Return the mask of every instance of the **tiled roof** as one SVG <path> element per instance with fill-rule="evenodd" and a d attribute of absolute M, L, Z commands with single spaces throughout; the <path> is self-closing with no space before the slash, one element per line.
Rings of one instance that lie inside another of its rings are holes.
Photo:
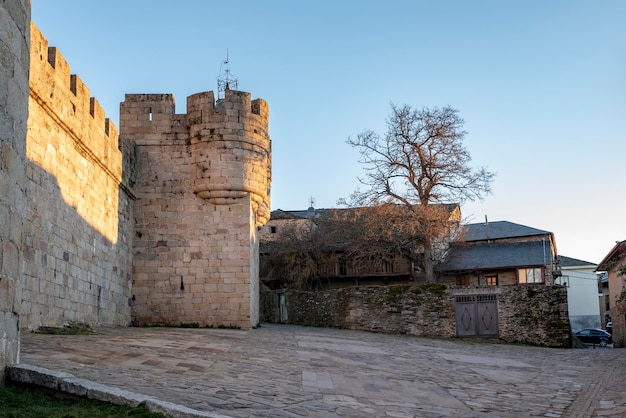
<path fill-rule="evenodd" d="M 442 272 L 469 271 L 506 268 L 515 268 L 548 265 L 552 263 L 552 256 L 551 245 L 549 239 L 544 241 L 539 241 L 512 243 L 489 243 L 469 245 L 455 245 L 451 247 L 448 255 L 445 261 L 438 270 Z"/>
<path fill-rule="evenodd" d="M 561 267 L 581 267 L 585 266 L 590 267 L 594 267 L 597 265 L 596 264 L 589 262 L 572 258 L 564 256 L 559 255 L 558 257 L 559 259 L 559 263 Z"/>
<path fill-rule="evenodd" d="M 339 212 L 352 210 L 356 208 L 316 208 L 310 207 L 306 210 L 284 210 L 278 209 L 271 212 L 271 219 L 300 218 L 318 218 L 328 216 L 335 212 Z M 460 205 L 456 203 L 452 203 L 450 204 L 439 204 L 446 208 L 451 214 Z"/>
<path fill-rule="evenodd" d="M 314 218 L 319 216 L 319 211 L 326 211 L 326 209 L 318 209 L 310 208 L 307 210 L 284 210 L 278 209 L 271 212 L 270 217 L 272 219 L 284 219 L 307 218 Z"/>
<path fill-rule="evenodd" d="M 284 211 L 280 209 L 271 212 L 271 220 L 286 219 L 292 219 L 303 218 L 306 216 L 300 216 L 292 211 Z"/>
<path fill-rule="evenodd" d="M 476 241 L 491 240 L 507 238 L 523 237 L 539 235 L 549 235 L 551 232 L 538 229 L 506 221 L 498 221 L 494 222 L 469 224 L 464 225 L 465 233 L 463 240 L 469 242 Z"/>

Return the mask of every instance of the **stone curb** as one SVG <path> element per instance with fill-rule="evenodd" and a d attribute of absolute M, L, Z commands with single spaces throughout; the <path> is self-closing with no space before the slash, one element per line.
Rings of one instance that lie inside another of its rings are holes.
<path fill-rule="evenodd" d="M 127 405 L 134 408 L 144 403 L 150 412 L 159 412 L 170 418 L 230 418 L 230 417 L 205 411 L 200 411 L 145 395 L 136 393 L 87 380 L 78 378 L 71 374 L 25 364 L 6 366 L 6 375 L 10 381 L 51 389 L 65 393 L 118 405 Z"/>

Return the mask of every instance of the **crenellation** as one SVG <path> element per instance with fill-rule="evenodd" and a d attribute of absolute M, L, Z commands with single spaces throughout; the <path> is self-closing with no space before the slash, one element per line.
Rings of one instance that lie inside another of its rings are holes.
<path fill-rule="evenodd" d="M 170 94 L 128 94 L 120 105 L 120 130 L 113 124 L 78 75 L 71 74 L 70 67 L 57 47 L 52 47 L 33 24 L 24 36 L 32 38 L 30 50 L 30 79 L 24 78 L 29 113 L 24 157 L 11 162 L 11 171 L 22 171 L 25 183 L 11 207 L 22 208 L 24 215 L 15 224 L 24 226 L 8 232 L 0 225 L 2 275 L 22 270 L 23 279 L 15 293 L 20 295 L 23 328 L 59 324 L 71 319 L 105 325 L 197 323 L 203 326 L 232 326 L 249 328 L 258 324 L 258 252 L 257 227 L 267 221 L 271 172 L 271 143 L 268 132 L 268 105 L 263 99 L 252 100 L 250 93 L 227 90 L 225 98 L 216 101 L 214 92 L 203 92 L 187 97 L 187 114 L 175 114 L 175 98 Z M 0 204 L 0 217 L 5 220 L 7 209 Z"/>
<path fill-rule="evenodd" d="M 113 128 L 113 124 L 106 121 L 105 114 L 95 98 L 90 97 L 90 91 L 82 82 L 78 76 L 70 74 L 70 66 L 56 47 L 49 47 L 48 42 L 35 25 L 31 23 L 30 31 L 31 43 L 31 61 L 30 94 L 33 99 L 55 119 L 62 122 L 63 129 L 68 130 L 77 140 L 82 137 L 85 141 L 82 145 L 87 147 L 87 152 L 92 154 L 104 166 L 108 166 L 110 157 L 117 151 L 117 141 L 109 142 L 101 140 L 106 137 L 112 137 L 111 132 L 117 133 L 117 128 Z M 91 121 L 87 116 L 87 111 L 92 116 Z M 87 138 L 96 138 L 88 141 Z"/>

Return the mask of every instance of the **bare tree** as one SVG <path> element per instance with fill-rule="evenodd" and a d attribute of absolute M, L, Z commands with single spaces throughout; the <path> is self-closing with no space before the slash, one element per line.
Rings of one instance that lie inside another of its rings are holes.
<path fill-rule="evenodd" d="M 437 228 L 440 236 L 445 235 L 451 226 L 455 205 L 431 205 L 427 207 L 415 207 L 410 209 L 405 206 L 391 203 L 382 204 L 334 211 L 332 215 L 323 220 L 320 229 L 329 239 L 336 243 L 341 242 L 341 252 L 344 259 L 356 275 L 394 274 L 409 274 L 412 278 L 416 272 L 412 265 L 423 266 L 423 236 L 427 233 L 422 228 L 428 224 L 430 232 Z"/>
<path fill-rule="evenodd" d="M 469 164 L 472 158 L 462 144 L 466 132 L 462 129 L 464 122 L 455 109 L 449 107 L 415 110 L 407 105 L 400 107 L 392 106 L 392 112 L 387 122 L 388 130 L 384 137 L 370 130 L 365 130 L 354 139 L 349 138 L 347 143 L 359 149 L 360 155 L 359 161 L 365 165 L 365 177 L 358 180 L 369 188 L 363 192 L 356 192 L 351 195 L 350 204 L 360 206 L 373 206 L 385 203 L 394 203 L 403 205 L 415 214 L 420 227 L 424 256 L 424 269 L 427 282 L 434 282 L 433 246 L 441 230 L 441 224 L 429 216 L 429 208 L 434 204 L 458 202 L 479 199 L 489 193 L 494 174 L 485 168 L 472 169 Z"/>
<path fill-rule="evenodd" d="M 312 290 L 316 288 L 322 273 L 323 266 L 331 262 L 332 254 L 328 252 L 328 242 L 325 236 L 319 232 L 318 228 L 302 228 L 298 223 L 283 227 L 277 239 L 261 243 L 260 272 L 261 277 L 273 279 L 273 287 Z"/>
<path fill-rule="evenodd" d="M 312 290 L 322 287 L 334 278 L 375 278 L 387 280 L 409 277 L 413 278 L 416 272 L 415 265 L 422 265 L 423 245 L 421 238 L 425 232 L 420 230 L 428 217 L 429 224 L 445 225 L 445 229 L 449 229 L 449 221 L 456 205 L 432 205 L 409 210 L 406 206 L 388 203 L 374 206 L 342 209 L 326 209 L 321 211 L 315 220 L 303 219 L 284 224 L 273 238 L 261 240 L 260 274 L 264 281 L 273 288 L 291 288 Z"/>

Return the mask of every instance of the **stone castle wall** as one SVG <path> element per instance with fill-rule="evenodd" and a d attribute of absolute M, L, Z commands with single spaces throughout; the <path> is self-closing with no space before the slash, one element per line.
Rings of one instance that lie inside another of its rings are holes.
<path fill-rule="evenodd" d="M 211 91 L 188 97 L 188 114 L 176 116 L 171 95 L 129 95 L 121 108 L 124 140 L 78 76 L 72 75 L 65 59 L 30 22 L 30 0 L 6 0 L 0 3 L 0 371 L 19 360 L 19 329 L 61 325 L 72 322 L 86 322 L 93 325 L 122 326 L 132 324 L 189 324 L 249 328 L 259 322 L 258 229 L 269 219 L 269 192 L 271 177 L 271 145 L 268 133 L 268 103 L 243 92 L 225 91 L 225 98 L 216 102 Z"/>
<path fill-rule="evenodd" d="M 260 99 L 252 101 L 248 92 L 226 91 L 225 98 L 216 102 L 212 92 L 201 93 L 188 97 L 186 114 L 175 114 L 175 99 L 169 94 L 127 95 L 121 106 L 120 129 L 121 140 L 136 143 L 136 183 L 133 296 L 133 320 L 134 324 L 214 326 L 249 328 L 258 324 L 258 251 L 257 228 L 265 223 L 269 215 L 269 192 L 271 161 L 267 104 Z"/>
<path fill-rule="evenodd" d="M 22 241 L 22 252 L 25 269 L 21 293 L 21 327 L 34 328 L 41 325 L 60 325 L 67 322 L 83 322 L 106 325 L 126 325 L 130 323 L 130 306 L 132 263 L 133 199 L 129 186 L 122 182 L 122 160 L 117 129 L 105 116 L 103 110 L 79 77 L 70 73 L 70 67 L 58 50 L 51 46 L 36 27 L 31 26 L 29 111 L 26 154 L 27 158 L 27 178 L 24 231 Z"/>
<path fill-rule="evenodd" d="M 31 0 L 5 0 L 0 3 L 0 387 L 4 385 L 4 366 L 19 362 L 19 315 L 21 308 L 19 293 L 23 273 L 22 266 L 21 241 L 26 190 L 26 135 L 28 111 L 28 91 Z"/>

